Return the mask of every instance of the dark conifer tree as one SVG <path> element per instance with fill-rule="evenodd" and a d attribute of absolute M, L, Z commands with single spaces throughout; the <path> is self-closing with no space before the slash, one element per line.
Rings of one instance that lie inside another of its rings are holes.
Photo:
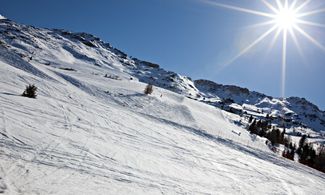
<path fill-rule="evenodd" d="M 37 94 L 37 87 L 34 85 L 28 85 L 23 93 L 22 96 L 30 98 L 36 98 Z"/>
<path fill-rule="evenodd" d="M 247 122 L 251 123 L 253 120 L 252 114 L 251 116 L 250 114 L 249 121 Z"/>
<path fill-rule="evenodd" d="M 254 119 L 252 123 L 250 125 L 248 129 L 250 132 L 250 133 L 255 134 L 256 134 L 257 128 L 256 124 L 256 120 Z"/>
<path fill-rule="evenodd" d="M 303 135 L 300 140 L 299 143 L 298 147 L 297 152 L 299 155 L 302 153 L 303 147 L 305 144 L 307 140 L 307 136 L 305 135 Z"/>

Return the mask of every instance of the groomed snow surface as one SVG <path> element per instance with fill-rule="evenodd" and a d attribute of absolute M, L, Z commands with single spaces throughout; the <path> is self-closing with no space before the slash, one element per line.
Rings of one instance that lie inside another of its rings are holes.
<path fill-rule="evenodd" d="M 324 194 L 325 178 L 324 174 L 295 162 L 287 160 L 272 153 L 266 146 L 263 139 L 252 137 L 244 130 L 230 123 L 227 118 L 229 114 L 210 106 L 185 98 L 180 95 L 158 88 L 154 88 L 154 94 L 147 96 L 142 94 L 145 84 L 136 81 L 124 79 L 120 80 L 109 79 L 99 75 L 100 69 L 94 69 L 95 74 L 89 73 L 81 67 L 76 71 L 59 70 L 34 63 L 33 67 L 43 72 L 49 78 L 43 78 L 16 68 L 4 62 L 0 62 L 0 120 L 0 166 L 0 191 L 5 194 Z M 19 96 L 27 83 L 34 83 L 39 89 L 39 94 L 36 100 Z"/>

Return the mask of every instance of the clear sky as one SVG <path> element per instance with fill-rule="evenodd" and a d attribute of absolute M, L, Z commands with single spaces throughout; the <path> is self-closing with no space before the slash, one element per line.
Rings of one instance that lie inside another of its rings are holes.
<path fill-rule="evenodd" d="M 91 1 L 77 0 L 1 0 L 0 14 L 17 22 L 47 28 L 62 28 L 73 31 L 91 33 L 95 35 L 132 56 L 160 64 L 164 68 L 197 79 L 201 78 L 209 79 L 222 84 L 234 84 L 277 97 L 281 97 L 281 72 L 282 40 L 281 36 L 276 42 L 273 48 L 269 47 L 274 33 L 268 36 L 255 47 L 244 55 L 229 65 L 225 66 L 228 61 L 270 28 L 270 26 L 254 27 L 250 26 L 259 22 L 267 21 L 265 17 L 253 15 L 215 6 L 204 2 L 204 0 L 95 0 Z M 304 97 L 317 105 L 323 110 L 325 109 L 325 52 L 297 32 L 298 41 L 305 58 L 300 56 L 292 39 L 288 38 L 288 48 L 285 95 Z M 258 10 L 271 12 L 260 0 L 216 0 L 215 2 L 228 4 Z M 302 28 L 321 44 L 325 46 L 325 28 L 303 25 Z M 321 0 L 314 0 L 305 8 L 305 11 L 320 8 L 325 8 L 325 2 Z M 307 18 L 314 22 L 325 24 L 325 14 L 321 13 Z M 271 3 L 275 0 L 269 0 Z"/>

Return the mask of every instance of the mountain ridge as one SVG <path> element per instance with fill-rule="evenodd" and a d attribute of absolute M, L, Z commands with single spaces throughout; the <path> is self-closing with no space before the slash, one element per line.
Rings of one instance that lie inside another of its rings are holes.
<path fill-rule="evenodd" d="M 97 41 L 111 49 L 115 50 L 116 52 L 120 54 L 120 56 L 127 57 L 129 56 L 126 53 L 121 50 L 117 48 L 115 48 L 108 42 L 102 41 L 99 37 L 94 35 L 90 33 L 82 32 L 75 32 L 68 30 L 60 28 L 50 28 L 36 27 L 26 24 L 21 24 L 17 23 L 10 19 L 3 17 L 0 20 L 18 24 L 27 27 L 31 27 L 37 29 L 45 29 L 59 32 L 66 35 L 70 35 L 74 36 L 78 39 L 79 38 L 83 38 L 88 37 L 86 39 L 90 39 L 92 41 Z M 270 97 L 280 99 L 279 97 L 274 97 L 265 93 L 257 92 L 259 91 L 248 89 L 250 88 L 239 86 L 241 85 L 227 84 L 222 84 L 217 82 L 217 81 L 205 79 L 203 78 L 199 78 L 194 80 L 195 81 L 202 81 L 200 80 L 209 81 L 217 85 L 228 87 L 237 87 L 243 90 L 247 90 L 250 92 L 257 93 L 267 97 Z M 290 96 L 285 98 L 299 98 L 303 100 L 308 100 L 306 101 L 310 103 L 317 107 L 319 111 L 325 112 L 325 110 L 321 110 L 318 105 L 310 101 L 306 98 L 305 97 L 294 96 Z M 137 58 L 132 58 L 140 62 L 143 62 L 150 65 L 147 66 L 153 65 L 156 68 L 160 68 L 160 65 L 156 63 L 150 62 L 146 60 L 141 60 Z M 89 46 L 92 47 L 96 46 L 90 42 L 85 40 L 85 39 L 80 40 L 85 42 L 83 43 Z M 167 71 L 170 72 L 174 72 L 172 71 Z"/>

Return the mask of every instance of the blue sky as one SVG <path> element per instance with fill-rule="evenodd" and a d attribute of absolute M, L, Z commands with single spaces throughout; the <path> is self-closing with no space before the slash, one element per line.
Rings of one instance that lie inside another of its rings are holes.
<path fill-rule="evenodd" d="M 281 70 L 282 38 L 278 39 L 273 48 L 268 48 L 272 39 L 272 34 L 243 56 L 228 66 L 223 65 L 243 49 L 271 27 L 264 27 L 254 28 L 250 26 L 256 23 L 266 21 L 264 17 L 238 12 L 208 4 L 200 0 L 98 0 L 94 1 L 66 0 L 45 1 L 41 0 L 1 0 L 0 14 L 17 22 L 41 27 L 54 28 L 62 28 L 73 31 L 92 33 L 132 56 L 160 64 L 163 68 L 189 76 L 195 79 L 204 78 L 223 84 L 234 84 L 277 97 L 281 97 Z M 303 51 L 305 59 L 301 57 L 292 40 L 288 39 L 288 57 L 285 95 L 304 97 L 316 104 L 323 110 L 325 109 L 325 52 L 312 44 L 302 36 L 298 36 L 298 41 Z M 266 7 L 258 0 L 219 0 L 218 2 L 259 10 L 267 11 Z M 325 28 L 302 26 L 304 30 L 314 37 L 320 43 L 325 45 Z M 314 0 L 305 10 L 311 10 L 316 8 L 325 7 L 325 3 L 320 0 Z M 325 13 L 308 18 L 313 21 L 325 24 Z"/>

